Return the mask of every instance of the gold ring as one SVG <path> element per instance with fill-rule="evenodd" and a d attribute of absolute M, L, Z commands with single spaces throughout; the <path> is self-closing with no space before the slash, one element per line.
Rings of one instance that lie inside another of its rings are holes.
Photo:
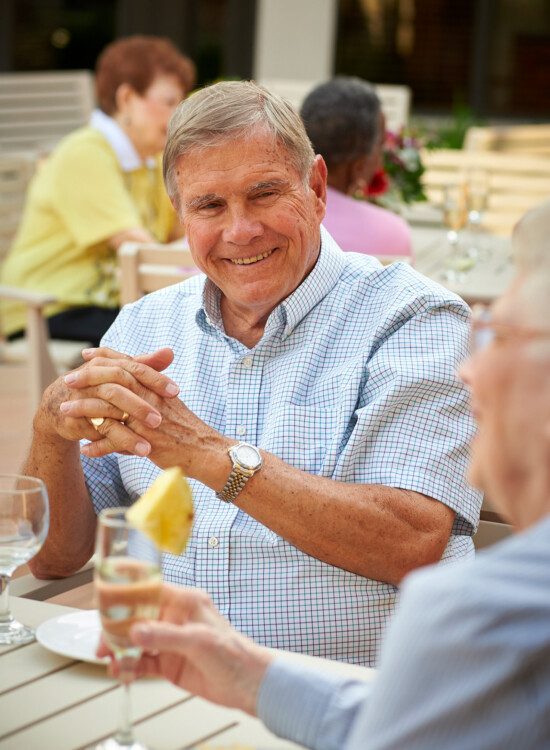
<path fill-rule="evenodd" d="M 101 417 L 97 417 L 95 418 L 90 418 L 90 422 L 94 427 L 97 430 L 104 423 L 105 419 L 105 418 Z"/>
<path fill-rule="evenodd" d="M 124 424 L 125 424 L 127 419 L 129 418 L 129 414 L 126 412 L 124 412 L 120 421 Z"/>

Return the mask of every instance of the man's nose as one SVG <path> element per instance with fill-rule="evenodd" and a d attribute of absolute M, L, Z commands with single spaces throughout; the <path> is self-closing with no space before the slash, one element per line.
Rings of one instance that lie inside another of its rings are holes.
<path fill-rule="evenodd" d="M 235 209 L 227 212 L 227 222 L 223 234 L 224 241 L 239 245 L 246 245 L 263 233 L 262 224 L 247 211 L 243 209 Z"/>

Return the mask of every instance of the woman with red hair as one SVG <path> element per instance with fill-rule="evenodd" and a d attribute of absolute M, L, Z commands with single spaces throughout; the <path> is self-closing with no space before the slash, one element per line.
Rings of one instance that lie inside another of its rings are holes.
<path fill-rule="evenodd" d="M 194 87 L 195 65 L 167 39 L 151 36 L 133 36 L 113 42 L 99 56 L 96 67 L 96 89 L 98 108 L 92 115 L 89 125 L 74 132 L 61 141 L 36 174 L 29 188 L 26 205 L 19 231 L 3 268 L 2 283 L 54 295 L 57 301 L 45 310 L 51 337 L 87 341 L 96 346 L 116 316 L 119 306 L 116 272 L 116 249 L 127 240 L 165 242 L 175 238 L 181 231 L 163 184 L 160 156 L 165 144 L 168 121 L 177 104 Z M 11 302 L 4 305 L 2 313 L 4 332 L 10 339 L 23 335 L 25 323 L 24 308 Z"/>

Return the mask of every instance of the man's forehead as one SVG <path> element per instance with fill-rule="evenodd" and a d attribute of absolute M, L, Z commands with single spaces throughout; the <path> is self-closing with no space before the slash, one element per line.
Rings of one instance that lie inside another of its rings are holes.
<path fill-rule="evenodd" d="M 214 150 L 205 152 L 202 156 L 198 153 L 181 156 L 177 166 L 177 177 L 180 195 L 185 196 L 186 200 L 197 195 L 216 194 L 236 189 L 240 192 L 250 192 L 256 190 L 272 188 L 284 188 L 301 181 L 297 170 L 285 154 L 268 154 L 232 152 L 228 158 L 218 158 Z"/>

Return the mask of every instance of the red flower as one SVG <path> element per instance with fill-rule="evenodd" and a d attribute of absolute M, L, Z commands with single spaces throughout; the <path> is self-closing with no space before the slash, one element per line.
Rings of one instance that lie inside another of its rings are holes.
<path fill-rule="evenodd" d="M 383 169 L 379 169 L 373 176 L 370 182 L 367 186 L 365 190 L 366 197 L 375 197 L 384 194 L 389 188 L 389 179 L 387 174 Z"/>

